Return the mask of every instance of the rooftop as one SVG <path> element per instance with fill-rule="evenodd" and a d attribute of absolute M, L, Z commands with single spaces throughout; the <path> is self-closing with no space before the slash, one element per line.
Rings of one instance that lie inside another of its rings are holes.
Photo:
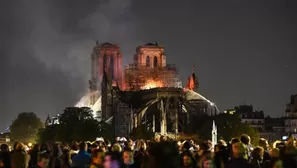
<path fill-rule="evenodd" d="M 105 49 L 105 47 L 110 48 L 119 48 L 119 46 L 115 44 L 112 44 L 108 42 L 107 42 L 100 44 L 100 47 L 104 47 Z"/>
<path fill-rule="evenodd" d="M 160 45 L 156 42 L 154 43 L 148 43 L 137 47 L 137 49 L 142 48 L 162 48 L 164 47 Z"/>

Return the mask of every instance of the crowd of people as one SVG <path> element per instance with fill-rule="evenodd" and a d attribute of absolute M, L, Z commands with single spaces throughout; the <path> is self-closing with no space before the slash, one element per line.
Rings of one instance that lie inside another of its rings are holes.
<path fill-rule="evenodd" d="M 113 168 L 297 168 L 297 150 L 294 137 L 290 137 L 286 142 L 279 142 L 270 147 L 266 139 L 259 139 L 259 146 L 253 147 L 249 136 L 244 134 L 238 138 L 234 138 L 229 142 L 220 139 L 216 145 L 212 145 L 210 141 L 206 141 L 198 143 L 191 140 L 182 141 L 176 141 L 162 137 L 153 141 L 138 140 L 134 141 L 123 138 L 119 138 L 113 143 L 106 141 L 102 138 L 98 139 L 94 142 L 82 142 L 69 145 L 65 143 L 52 143 L 34 144 L 31 150 L 26 150 L 24 144 L 20 143 L 15 143 L 12 150 L 5 144 L 1 144 L 0 163 L 0 168 L 25 168 L 29 167 L 44 168 Z"/>

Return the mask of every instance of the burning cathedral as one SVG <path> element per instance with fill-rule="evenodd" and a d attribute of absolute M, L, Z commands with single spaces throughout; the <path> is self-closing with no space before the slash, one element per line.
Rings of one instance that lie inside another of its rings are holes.
<path fill-rule="evenodd" d="M 104 43 L 100 44 L 97 40 L 91 55 L 92 64 L 91 69 L 91 78 L 89 81 L 89 92 L 76 105 L 76 107 L 90 107 L 93 111 L 95 118 L 108 123 L 113 123 L 115 127 L 115 134 L 118 136 L 124 136 L 128 134 L 135 128 L 144 124 L 153 131 L 162 134 L 183 132 L 184 125 L 190 122 L 193 115 L 207 114 L 211 115 L 219 112 L 215 105 L 197 92 L 198 86 L 198 81 L 193 68 L 193 72 L 189 78 L 186 86 L 183 88 L 176 65 L 167 64 L 164 47 L 156 43 L 149 43 L 144 45 L 138 46 L 132 63 L 122 68 L 122 54 L 119 46 L 111 43 Z"/>

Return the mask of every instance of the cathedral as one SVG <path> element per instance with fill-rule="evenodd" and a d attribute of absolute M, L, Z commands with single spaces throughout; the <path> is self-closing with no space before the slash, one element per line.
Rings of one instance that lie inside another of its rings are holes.
<path fill-rule="evenodd" d="M 134 129 L 143 124 L 147 125 L 155 132 L 160 132 L 165 135 L 168 131 L 177 133 L 181 131 L 183 127 L 191 121 L 191 116 L 200 115 L 208 112 L 210 101 L 197 92 L 198 86 L 198 81 L 193 68 L 193 70 L 184 89 L 180 79 L 178 71 L 175 65 L 167 63 L 164 47 L 156 43 L 150 43 L 143 45 L 137 47 L 132 63 L 122 67 L 122 54 L 119 46 L 111 43 L 102 43 L 96 42 L 91 55 L 92 64 L 91 69 L 91 78 L 89 81 L 89 93 L 85 96 L 77 103 L 76 107 L 90 107 L 94 113 L 94 117 L 107 123 L 114 124 L 116 135 L 126 135 Z"/>
<path fill-rule="evenodd" d="M 92 61 L 91 72 L 92 79 L 89 82 L 89 106 L 95 105 L 98 100 L 101 99 L 101 110 L 102 118 L 107 119 L 111 117 L 111 113 L 106 111 L 111 111 L 111 106 L 112 102 L 110 93 L 106 93 L 113 87 L 117 87 L 120 91 L 136 91 L 155 88 L 168 87 L 174 87 L 181 88 L 182 86 L 177 69 L 174 65 L 166 64 L 166 58 L 163 47 L 157 44 L 150 43 L 143 45 L 137 47 L 134 57 L 133 63 L 125 66 L 124 71 L 122 71 L 122 54 L 119 46 L 111 43 L 105 43 L 99 44 L 97 41 L 91 56 Z"/>

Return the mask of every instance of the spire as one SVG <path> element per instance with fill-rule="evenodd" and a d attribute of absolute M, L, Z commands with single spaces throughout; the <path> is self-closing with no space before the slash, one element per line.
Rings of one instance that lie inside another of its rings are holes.
<path fill-rule="evenodd" d="M 215 130 L 217 129 L 215 123 L 214 119 L 213 122 L 213 124 L 212 129 Z"/>
<path fill-rule="evenodd" d="M 212 128 L 213 126 L 212 131 L 212 149 L 214 149 L 214 147 L 217 143 L 217 125 L 216 127 L 215 122 L 213 119 L 213 124 Z"/>
<path fill-rule="evenodd" d="M 96 41 L 96 45 L 99 45 L 99 41 L 97 39 Z"/>
<path fill-rule="evenodd" d="M 46 119 L 45 124 L 46 127 L 50 125 L 51 125 L 51 120 L 49 114 Z"/>
<path fill-rule="evenodd" d="M 194 75 L 195 71 L 195 65 L 193 65 L 192 68 L 192 72 Z"/>

